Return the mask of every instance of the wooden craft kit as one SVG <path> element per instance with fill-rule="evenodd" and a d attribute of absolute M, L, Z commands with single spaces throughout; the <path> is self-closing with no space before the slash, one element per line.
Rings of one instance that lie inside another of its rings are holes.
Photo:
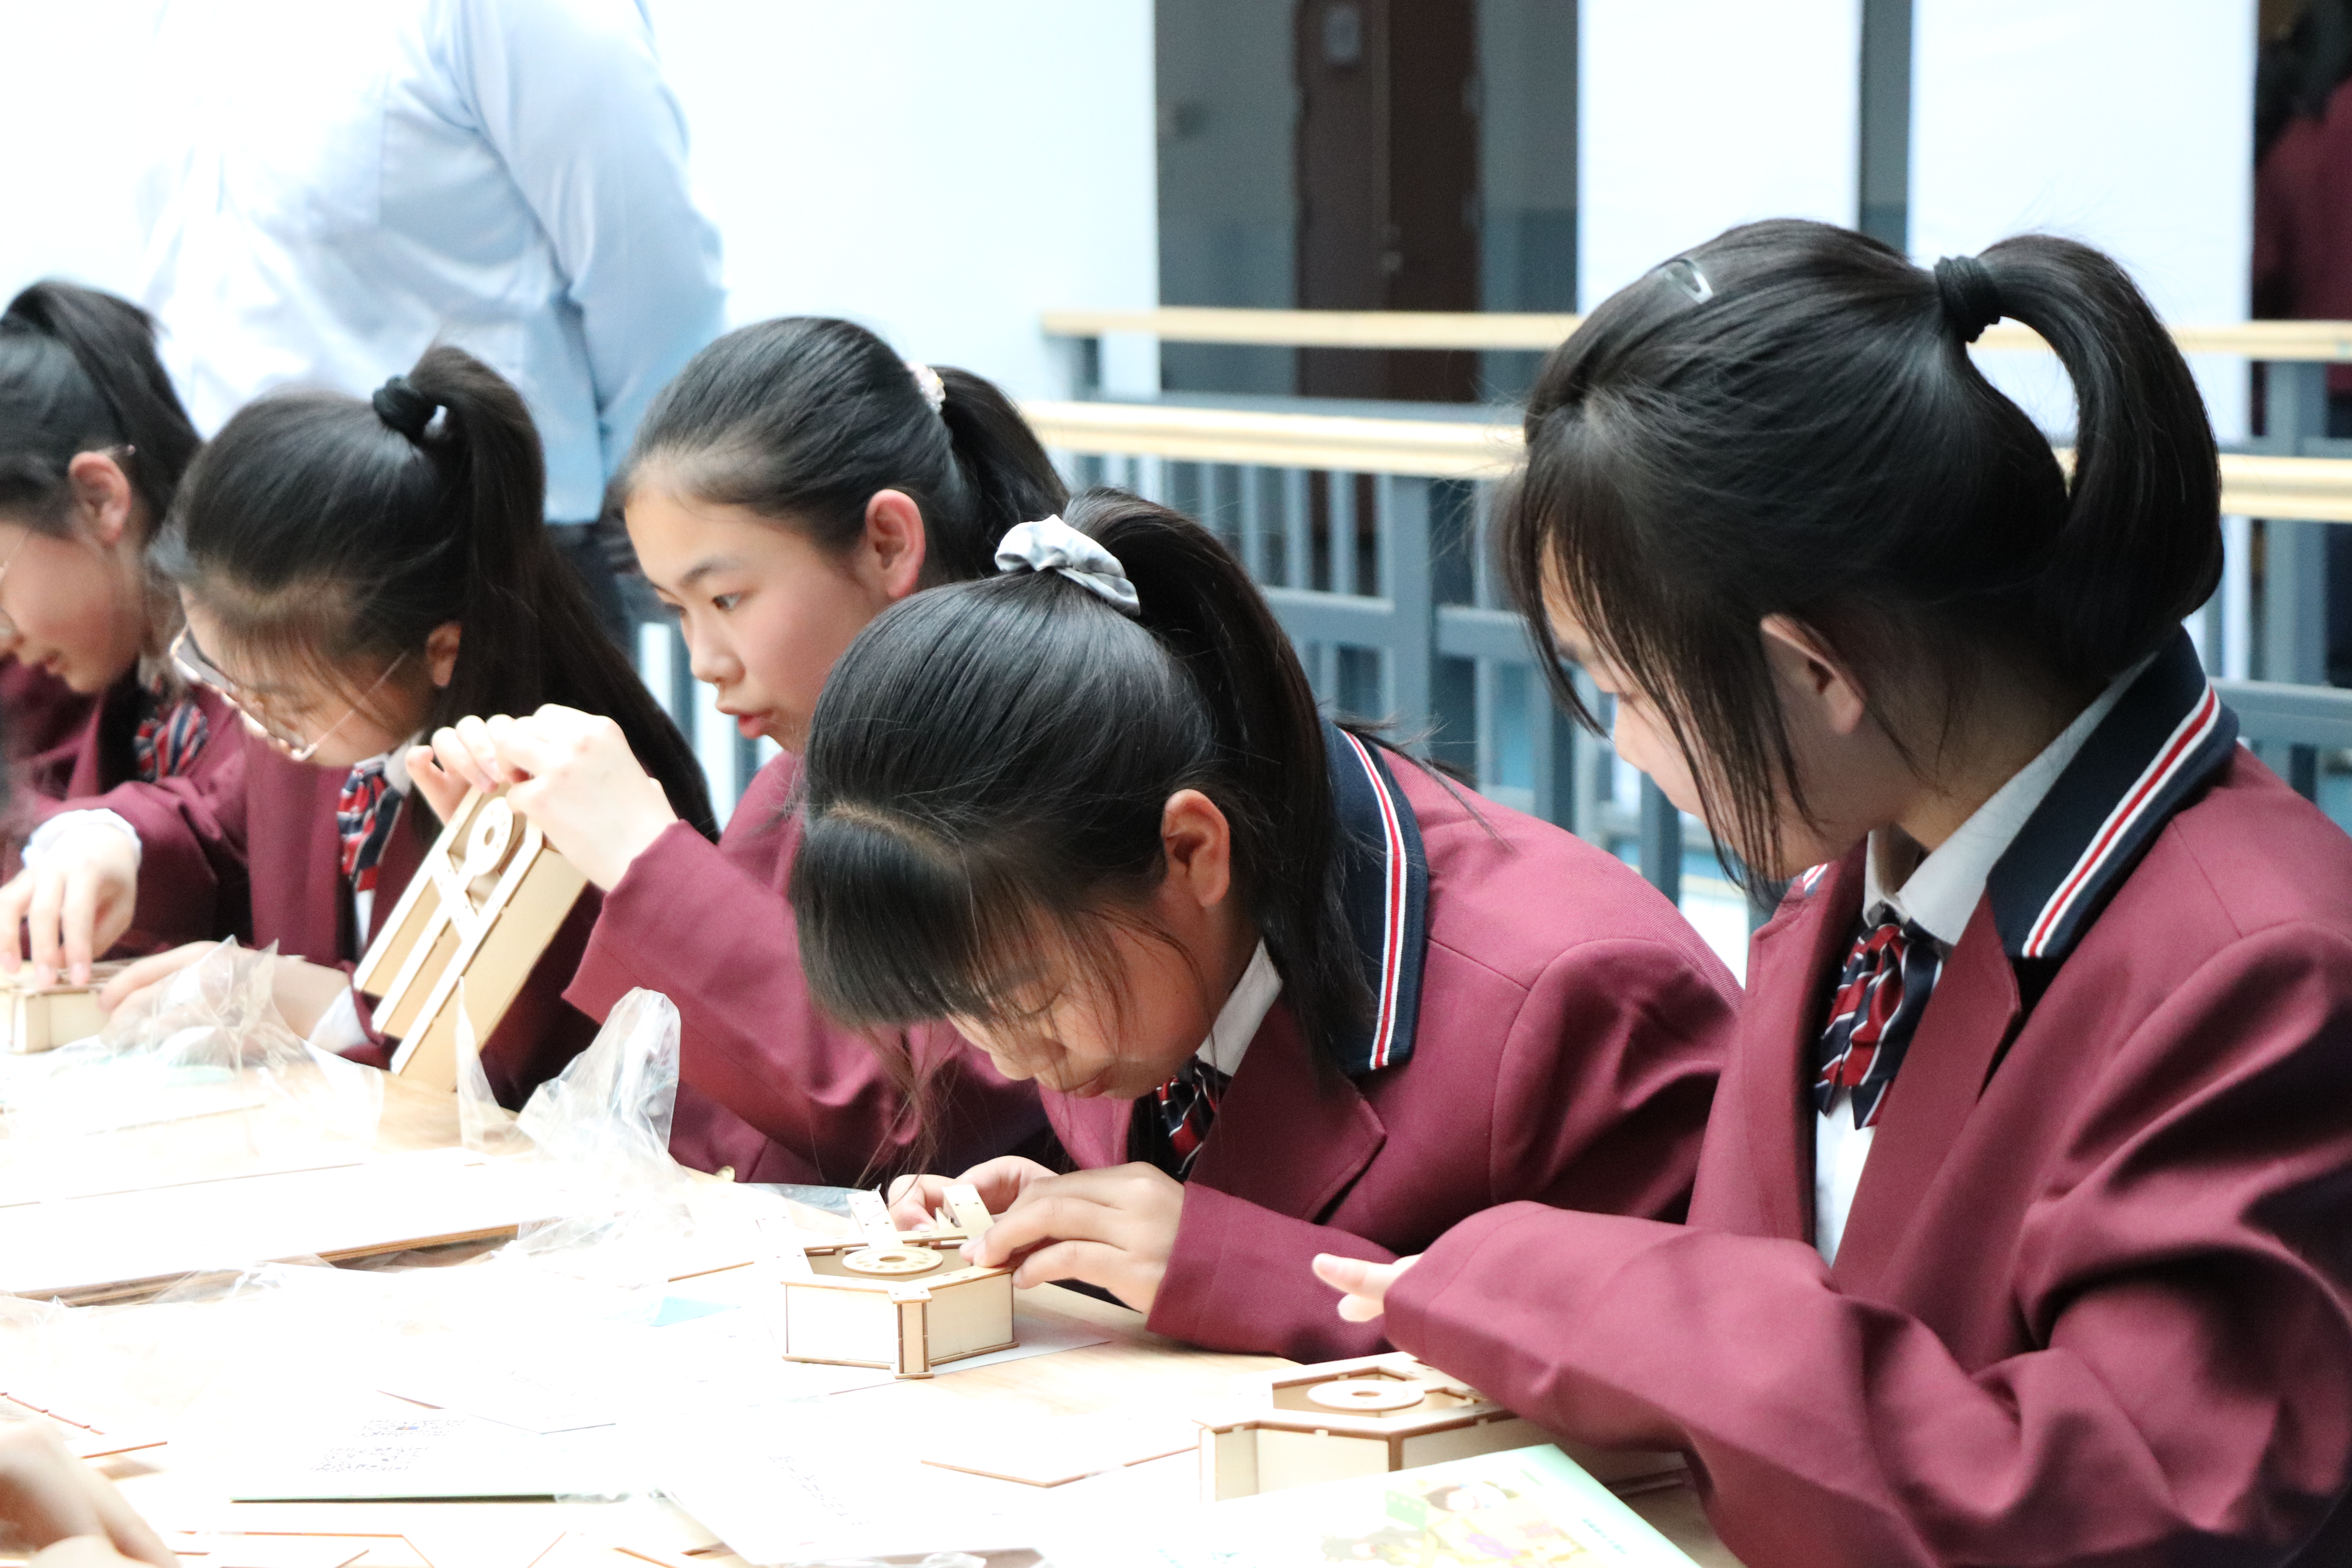
<path fill-rule="evenodd" d="M 97 1005 L 97 994 L 126 964 L 121 962 L 94 963 L 90 982 L 81 984 L 63 981 L 46 986 L 34 986 L 30 966 L 22 967 L 0 994 L 0 1052 L 40 1053 L 100 1032 L 105 1020 Z"/>
<path fill-rule="evenodd" d="M 432 1088 L 455 1091 L 458 980 L 465 980 L 463 1006 L 478 1040 L 486 1042 L 587 884 L 583 874 L 547 845 L 543 834 L 513 807 L 502 790 L 469 792 L 432 847 L 353 973 L 356 986 L 371 999 L 375 1026 L 399 1042 L 390 1063 L 393 1071 Z"/>
<path fill-rule="evenodd" d="M 1231 1408 L 1199 1417 L 1202 1499 L 1213 1501 L 1359 1476 L 1378 1474 L 1556 1441 L 1550 1434 L 1470 1387 L 1402 1352 L 1302 1366 L 1240 1380 L 1244 1391 Z M 1620 1491 L 1639 1490 L 1681 1473 L 1685 1464 L 1679 1454 L 1610 1452 L 1560 1445 L 1595 1478 Z"/>
<path fill-rule="evenodd" d="M 884 1368 L 903 1378 L 929 1377 L 939 1365 L 1016 1346 L 1011 1268 L 967 1267 L 957 1254 L 962 1244 L 985 1231 L 991 1218 L 971 1187 L 960 1184 L 949 1193 L 955 1226 L 907 1234 L 896 1231 L 877 1194 L 853 1193 L 852 1215 L 862 1233 L 857 1240 L 792 1247 L 784 1256 L 772 1322 L 779 1351 L 786 1360 Z"/>

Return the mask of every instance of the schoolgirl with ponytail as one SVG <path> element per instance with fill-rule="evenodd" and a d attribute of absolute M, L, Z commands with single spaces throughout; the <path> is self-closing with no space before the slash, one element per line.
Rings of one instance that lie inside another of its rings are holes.
<path fill-rule="evenodd" d="M 1000 542 L 997 575 L 912 597 L 877 618 L 844 656 L 819 701 L 805 759 L 803 845 L 790 887 L 813 990 L 834 1016 L 873 1028 L 950 1021 L 1011 1076 L 1037 1082 L 1072 1173 L 1013 1155 L 961 1173 L 1001 1216 L 973 1252 L 982 1264 L 1016 1263 L 1019 1284 L 1080 1279 L 1147 1312 L 1155 1331 L 1209 1346 L 1317 1359 L 1381 1349 L 1380 1331 L 1338 1322 L 1307 1268 L 1318 1251 L 1382 1261 L 1419 1248 L 1466 1215 L 1515 1197 L 1668 1222 L 1680 1217 L 1737 995 L 1732 979 L 1673 907 L 1622 862 L 1559 828 L 1467 795 L 1376 739 L 1324 721 L 1290 644 L 1239 563 L 1211 533 L 1176 513 L 1118 491 L 1095 490 Z M 898 1184 L 902 1224 L 940 1207 L 947 1179 L 930 1174 Z"/>
<path fill-rule="evenodd" d="M 682 1011 L 681 1084 L 670 1149 L 680 1161 L 751 1181 L 865 1184 L 922 1164 L 926 1150 L 968 1164 L 1045 1137 L 1034 1090 L 1006 1079 L 949 1027 L 917 1027 L 896 1043 L 922 1070 L 919 1092 L 895 1076 L 862 1035 L 826 1016 L 810 998 L 784 889 L 800 838 L 790 813 L 810 715 L 838 654 L 876 614 L 919 590 L 992 572 L 992 552 L 1008 527 L 1058 509 L 1065 491 L 1044 451 L 1010 400 L 987 380 L 959 370 L 908 363 L 867 330 L 839 320 L 793 317 L 747 326 L 707 346 L 654 402 L 615 489 L 646 578 L 678 616 L 695 673 L 746 736 L 765 736 L 784 749 L 753 778 L 715 847 L 677 820 L 611 726 L 573 712 L 484 702 L 435 737 L 440 765 L 420 758 L 419 783 L 453 795 L 467 784 L 516 783 L 515 799 L 605 895 L 569 999 L 599 1017 L 635 985 L 668 994 Z"/>
<path fill-rule="evenodd" d="M 2190 373 L 2144 298 L 2112 259 L 2071 241 L 2028 236 L 1926 269 L 1852 232 L 1787 221 L 1734 229 L 1620 291 L 1550 358 L 1527 413 L 1528 458 L 1504 529 L 1510 582 L 1537 637 L 1615 696 L 1617 746 L 1765 881 L 1793 879 L 1777 917 L 1754 936 L 1741 1030 L 1708 1131 L 1687 1226 L 1508 1205 L 1461 1224 L 1416 1259 L 1319 1262 L 1350 1321 L 1383 1318 L 1392 1340 L 1556 1432 L 1593 1443 L 1685 1449 L 1723 1541 L 1748 1565 L 2352 1562 L 2352 842 L 2245 750 L 2179 623 L 2211 594 L 2221 563 L 2216 448 Z M 2072 480 L 2042 433 L 1971 363 L 1967 344 L 2003 316 L 2037 331 L 2072 377 L 2078 411 Z"/>
<path fill-rule="evenodd" d="M 198 440 L 156 353 L 153 322 L 135 306 L 104 292 L 50 280 L 24 289 L 0 315 L 0 695 L 25 815 L 39 819 L 68 795 L 93 795 L 128 780 L 184 780 L 223 764 L 233 747 L 214 744 L 235 722 L 219 700 L 179 679 L 165 652 L 180 624 L 177 599 L 148 558 Z"/>
<path fill-rule="evenodd" d="M 416 869 L 450 800 L 419 800 L 405 765 L 411 744 L 467 712 L 562 705 L 608 722 L 688 831 L 714 832 L 700 771 L 691 750 L 599 626 L 588 599 L 545 533 L 541 446 L 518 392 L 478 360 L 443 345 L 365 400 L 325 392 L 269 395 L 233 416 L 188 473 L 157 556 L 178 587 L 186 623 L 173 653 L 184 675 L 234 704 L 246 732 L 235 786 L 188 797 L 129 784 L 92 803 L 68 842 L 90 847 L 80 858 L 55 853 L 0 892 L 0 925 L 27 915 L 37 965 L 85 958 L 112 942 L 121 907 L 176 911 L 184 936 L 278 944 L 278 1005 L 295 1028 L 368 1060 L 383 1051 L 344 974 Z M 560 1001 L 595 914 L 593 897 L 574 910 L 482 1052 L 499 1099 L 514 1105 L 593 1036 L 593 1023 Z M 201 941 L 128 969 L 100 999 L 110 1005 L 202 952 Z"/>

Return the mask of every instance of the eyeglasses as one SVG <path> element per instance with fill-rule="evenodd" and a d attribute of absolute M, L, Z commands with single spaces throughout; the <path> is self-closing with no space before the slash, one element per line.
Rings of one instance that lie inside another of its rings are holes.
<path fill-rule="evenodd" d="M 290 761 L 305 763 L 341 729 L 403 665 L 408 656 L 405 651 L 386 667 L 374 683 L 331 725 L 307 743 L 269 716 L 265 700 L 247 693 L 239 683 L 218 668 L 194 642 L 190 630 L 184 627 L 170 645 L 169 655 L 178 672 L 189 681 L 210 689 L 232 706 L 257 734 Z M 0 574 L 5 574 L 5 565 L 0 563 Z"/>

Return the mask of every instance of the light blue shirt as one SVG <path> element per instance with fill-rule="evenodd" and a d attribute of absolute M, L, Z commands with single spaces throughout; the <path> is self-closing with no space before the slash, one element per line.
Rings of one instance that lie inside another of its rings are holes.
<path fill-rule="evenodd" d="M 253 395 L 284 385 L 324 386 L 364 395 L 438 340 L 467 348 L 517 383 L 547 447 L 550 521 L 589 521 L 651 397 L 723 324 L 718 237 L 689 196 L 683 119 L 659 71 L 646 11 L 626 0 L 163 0 L 144 72 L 149 163 L 139 204 L 148 237 L 143 299 L 165 326 L 165 358 L 199 427 L 208 435 Z"/>

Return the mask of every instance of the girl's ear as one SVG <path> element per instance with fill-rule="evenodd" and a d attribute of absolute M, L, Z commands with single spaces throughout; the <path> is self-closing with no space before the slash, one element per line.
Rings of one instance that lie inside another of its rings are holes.
<path fill-rule="evenodd" d="M 894 603 L 913 594 L 920 585 L 927 552 L 927 531 L 920 509 L 912 498 L 897 489 L 877 490 L 866 506 L 864 534 L 855 551 L 858 571 L 888 601 Z"/>
<path fill-rule="evenodd" d="M 129 528 L 136 501 L 135 491 L 121 466 L 110 453 L 85 450 L 73 457 L 68 466 L 68 480 L 74 499 L 76 517 L 81 531 L 99 544 L 111 546 L 122 539 Z"/>
<path fill-rule="evenodd" d="M 1232 886 L 1232 831 L 1224 814 L 1206 795 L 1196 789 L 1182 789 L 1171 795 L 1163 807 L 1162 839 L 1169 890 L 1203 910 L 1222 903 Z"/>
<path fill-rule="evenodd" d="M 1866 696 L 1861 683 L 1847 666 L 1811 629 L 1788 616 L 1767 615 L 1759 625 L 1766 653 L 1785 702 L 1806 705 L 1813 710 L 1811 716 L 1828 731 L 1847 736 L 1860 729 L 1869 714 Z"/>
<path fill-rule="evenodd" d="M 451 621 L 437 625 L 428 636 L 425 650 L 427 668 L 434 686 L 446 689 L 454 677 L 454 668 L 460 647 L 462 627 L 460 622 Z"/>

